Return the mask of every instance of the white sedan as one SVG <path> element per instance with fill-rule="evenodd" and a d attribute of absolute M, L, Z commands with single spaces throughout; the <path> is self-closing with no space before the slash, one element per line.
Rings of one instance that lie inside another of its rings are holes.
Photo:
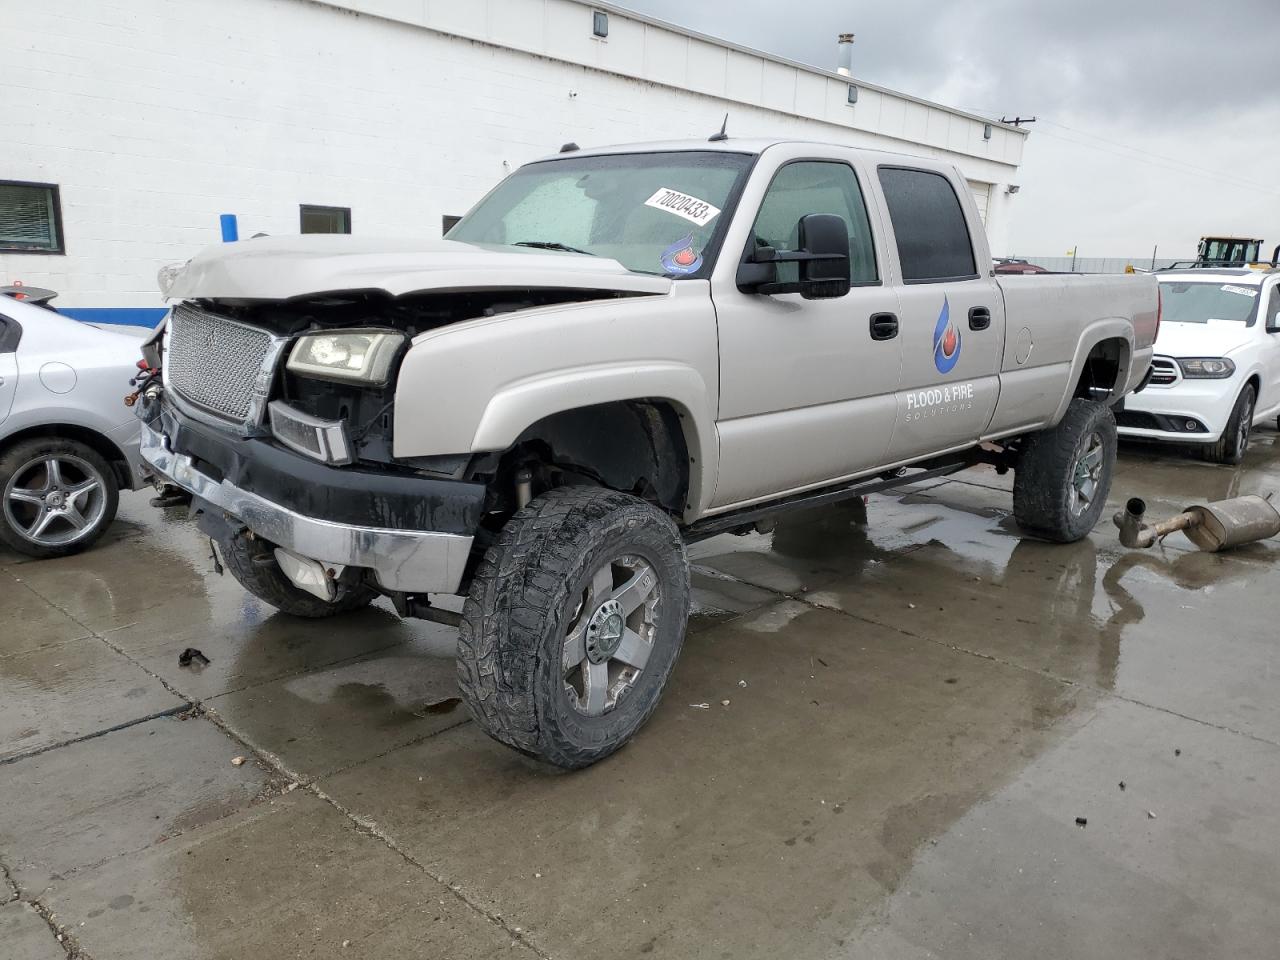
<path fill-rule="evenodd" d="M 1116 419 L 1121 436 L 1196 444 L 1204 459 L 1236 465 L 1244 456 L 1252 426 L 1280 416 L 1280 270 L 1226 269 L 1169 271 L 1158 274 L 1163 311 L 1149 383 L 1141 392 L 1128 396 Z"/>
<path fill-rule="evenodd" d="M 0 543 L 35 558 L 61 556 L 82 550 L 101 536 L 115 517 L 119 489 L 140 488 L 148 476 L 138 451 L 139 423 L 123 402 L 141 356 L 138 336 L 101 329 L 69 319 L 44 306 L 0 295 Z"/>

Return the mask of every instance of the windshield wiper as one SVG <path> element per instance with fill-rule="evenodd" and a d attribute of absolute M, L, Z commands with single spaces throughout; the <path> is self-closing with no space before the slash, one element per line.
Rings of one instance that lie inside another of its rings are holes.
<path fill-rule="evenodd" d="M 585 250 L 554 241 L 519 241 L 509 245 L 515 246 L 549 250 L 596 256 L 595 254 Z"/>

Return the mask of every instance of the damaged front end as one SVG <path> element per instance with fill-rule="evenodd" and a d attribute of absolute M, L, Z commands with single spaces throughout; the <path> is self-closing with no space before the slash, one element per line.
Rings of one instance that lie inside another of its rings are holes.
<path fill-rule="evenodd" d="M 329 601 L 358 582 L 391 596 L 404 608 L 429 593 L 457 593 L 463 586 L 485 506 L 486 485 L 462 479 L 469 457 L 395 459 L 392 448 L 395 373 L 415 334 L 463 316 L 525 308 L 531 302 L 491 293 L 395 299 L 376 294 L 355 294 L 292 304 L 183 302 L 172 310 L 163 333 L 145 345 L 148 366 L 162 371 L 139 390 L 135 409 L 142 423 L 141 453 L 164 484 L 158 503 L 171 506 L 187 496 L 203 531 L 221 545 L 244 535 L 271 545 L 272 553 L 256 553 L 257 562 L 274 562 L 296 588 Z M 538 291 L 540 302 L 552 299 L 552 291 Z"/>

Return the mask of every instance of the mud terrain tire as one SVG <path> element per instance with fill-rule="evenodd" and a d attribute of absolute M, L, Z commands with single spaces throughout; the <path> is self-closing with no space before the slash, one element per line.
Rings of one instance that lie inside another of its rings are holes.
<path fill-rule="evenodd" d="M 1016 466 L 1013 496 L 1015 520 L 1024 530 L 1046 540 L 1064 543 L 1080 540 L 1094 528 L 1102 516 L 1114 473 L 1117 448 L 1117 431 L 1113 413 L 1107 405 L 1076 398 L 1071 403 L 1063 419 L 1053 428 L 1032 434 L 1026 439 Z"/>
<path fill-rule="evenodd" d="M 587 766 L 618 750 L 642 727 L 656 707 L 682 647 L 690 603 L 689 572 L 683 541 L 674 521 L 658 508 L 631 495 L 593 487 L 562 487 L 544 493 L 514 515 L 480 563 L 465 603 L 457 650 L 458 677 L 463 696 L 475 720 L 491 737 L 532 757 L 569 770 Z M 633 676 L 629 663 L 609 658 L 609 649 L 578 645 L 603 661 L 605 681 L 592 687 L 608 691 L 608 706 L 573 688 L 575 672 L 584 685 L 588 670 L 600 671 L 600 664 L 570 655 L 572 641 L 604 626 L 620 635 L 628 633 L 647 638 L 645 660 Z M 620 620 L 609 621 L 610 606 L 629 586 L 646 588 L 646 600 Z"/>
<path fill-rule="evenodd" d="M 364 585 L 340 587 L 337 598 L 330 603 L 295 586 L 281 570 L 274 557 L 274 545 L 256 538 L 250 538 L 242 528 L 228 537 L 219 537 L 217 541 L 218 551 L 225 567 L 246 590 L 283 613 L 302 618 L 321 619 L 365 607 L 377 597 L 376 591 Z"/>

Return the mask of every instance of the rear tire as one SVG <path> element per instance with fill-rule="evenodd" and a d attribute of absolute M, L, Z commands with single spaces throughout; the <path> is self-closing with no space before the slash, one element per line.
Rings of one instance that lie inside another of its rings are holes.
<path fill-rule="evenodd" d="M 532 757 L 570 770 L 587 766 L 618 750 L 640 729 L 656 708 L 683 644 L 690 601 L 689 575 L 683 540 L 674 522 L 658 508 L 631 495 L 593 487 L 564 487 L 540 495 L 512 517 L 480 563 L 465 604 L 457 649 L 459 685 L 473 717 L 489 736 Z"/>
<path fill-rule="evenodd" d="M 1246 384 L 1238 398 L 1222 434 L 1214 443 L 1200 446 L 1200 455 L 1204 460 L 1222 464 L 1235 465 L 1241 463 L 1247 450 L 1251 430 L 1256 398 L 1253 384 Z"/>
<path fill-rule="evenodd" d="M 101 537 L 113 521 L 118 507 L 118 480 L 112 467 L 96 450 L 78 441 L 55 436 L 21 440 L 0 455 L 0 541 L 18 552 L 37 558 L 51 558 L 72 555 L 89 547 Z"/>
<path fill-rule="evenodd" d="M 248 536 L 248 531 L 241 529 L 230 536 L 217 538 L 218 551 L 227 570 L 250 593 L 284 613 L 302 618 L 320 619 L 365 607 L 377 597 L 376 591 L 365 585 L 341 585 L 334 601 L 326 601 L 297 587 L 285 575 L 275 560 L 273 544 Z"/>
<path fill-rule="evenodd" d="M 1113 478 L 1117 447 L 1117 434 L 1114 416 L 1108 405 L 1076 398 L 1071 403 L 1065 416 L 1055 427 L 1029 435 L 1017 461 L 1013 494 L 1015 520 L 1024 530 L 1047 540 L 1064 543 L 1080 540 L 1095 527 L 1102 515 Z"/>

